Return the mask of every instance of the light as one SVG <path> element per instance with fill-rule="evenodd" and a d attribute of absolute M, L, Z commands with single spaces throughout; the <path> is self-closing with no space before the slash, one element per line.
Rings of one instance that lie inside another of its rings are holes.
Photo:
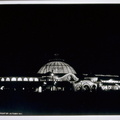
<path fill-rule="evenodd" d="M 42 88 L 43 87 L 39 86 L 38 90 L 41 94 L 42 90 Z"/>
<path fill-rule="evenodd" d="M 58 83 L 55 81 L 54 84 L 55 85 Z"/>
<path fill-rule="evenodd" d="M 39 79 L 38 78 L 34 78 L 34 81 L 39 81 Z"/>
<path fill-rule="evenodd" d="M 54 76 L 53 72 L 52 74 L 51 72 L 51 76 Z"/>
<path fill-rule="evenodd" d="M 44 82 L 42 83 L 45 85 L 48 83 Z"/>
<path fill-rule="evenodd" d="M 6 81 L 10 81 L 10 78 L 8 77 L 7 76 Z"/>
<path fill-rule="evenodd" d="M 4 87 L 3 85 L 0 89 L 3 90 L 4 88 Z"/>
<path fill-rule="evenodd" d="M 16 78 L 14 77 L 10 80 L 12 81 L 16 81 Z"/>
<path fill-rule="evenodd" d="M 33 81 L 33 78 L 29 78 L 29 81 Z"/>
<path fill-rule="evenodd" d="M 3 78 L 1 78 L 1 81 L 5 81 L 5 79 Z"/>
<path fill-rule="evenodd" d="M 18 81 L 22 81 L 22 78 L 20 77 L 19 76 Z"/>
<path fill-rule="evenodd" d="M 98 77 L 92 77 L 91 80 L 93 82 L 97 82 L 98 81 Z"/>
<path fill-rule="evenodd" d="M 27 79 L 26 77 L 22 80 L 27 81 L 28 81 L 28 77 Z"/>
<path fill-rule="evenodd" d="M 14 88 L 14 91 L 16 91 L 16 88 Z"/>
<path fill-rule="evenodd" d="M 119 75 L 107 75 L 99 74 L 95 74 L 95 76 L 99 76 L 108 77 L 119 77 Z"/>

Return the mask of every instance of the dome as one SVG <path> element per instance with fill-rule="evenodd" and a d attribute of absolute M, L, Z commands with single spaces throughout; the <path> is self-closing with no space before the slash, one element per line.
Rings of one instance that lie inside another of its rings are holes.
<path fill-rule="evenodd" d="M 65 74 L 69 73 L 76 74 L 76 71 L 68 64 L 62 61 L 53 61 L 49 62 L 43 66 L 42 66 L 38 72 L 40 74 L 45 74 L 49 72 L 52 72 L 56 74 Z"/>

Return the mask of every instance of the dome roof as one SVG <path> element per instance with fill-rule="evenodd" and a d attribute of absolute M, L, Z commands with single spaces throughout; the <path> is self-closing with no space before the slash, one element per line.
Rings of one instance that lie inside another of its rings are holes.
<path fill-rule="evenodd" d="M 64 74 L 71 73 L 76 74 L 76 71 L 68 64 L 62 61 L 51 61 L 53 62 L 49 62 L 43 66 L 42 66 L 38 72 L 40 74 L 44 74 L 50 72 L 52 72 L 56 74 Z"/>

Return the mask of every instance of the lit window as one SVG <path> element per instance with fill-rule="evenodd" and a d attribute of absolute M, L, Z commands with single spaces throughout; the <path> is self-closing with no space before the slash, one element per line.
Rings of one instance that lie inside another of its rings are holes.
<path fill-rule="evenodd" d="M 34 78 L 34 81 L 39 81 L 39 79 L 38 78 Z"/>
<path fill-rule="evenodd" d="M 9 79 L 7 76 L 6 81 L 10 81 L 10 77 Z"/>
<path fill-rule="evenodd" d="M 12 81 L 16 81 L 16 78 L 14 77 L 10 80 Z"/>
<path fill-rule="evenodd" d="M 20 77 L 19 76 L 18 81 L 22 81 L 22 78 Z"/>
<path fill-rule="evenodd" d="M 33 81 L 33 78 L 29 78 L 29 81 Z"/>
<path fill-rule="evenodd" d="M 5 79 L 3 78 L 1 78 L 1 81 L 5 81 Z"/>
<path fill-rule="evenodd" d="M 28 81 L 28 78 L 25 78 L 22 80 L 27 81 Z"/>

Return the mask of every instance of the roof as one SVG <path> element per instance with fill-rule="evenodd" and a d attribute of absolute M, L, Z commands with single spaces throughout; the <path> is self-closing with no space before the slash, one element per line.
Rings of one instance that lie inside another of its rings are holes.
<path fill-rule="evenodd" d="M 52 61 L 50 62 L 49 62 L 40 68 L 38 72 L 40 74 L 45 74 L 49 72 L 52 72 L 58 74 L 65 74 L 69 73 L 76 74 L 76 71 L 68 64 L 62 61 Z"/>

